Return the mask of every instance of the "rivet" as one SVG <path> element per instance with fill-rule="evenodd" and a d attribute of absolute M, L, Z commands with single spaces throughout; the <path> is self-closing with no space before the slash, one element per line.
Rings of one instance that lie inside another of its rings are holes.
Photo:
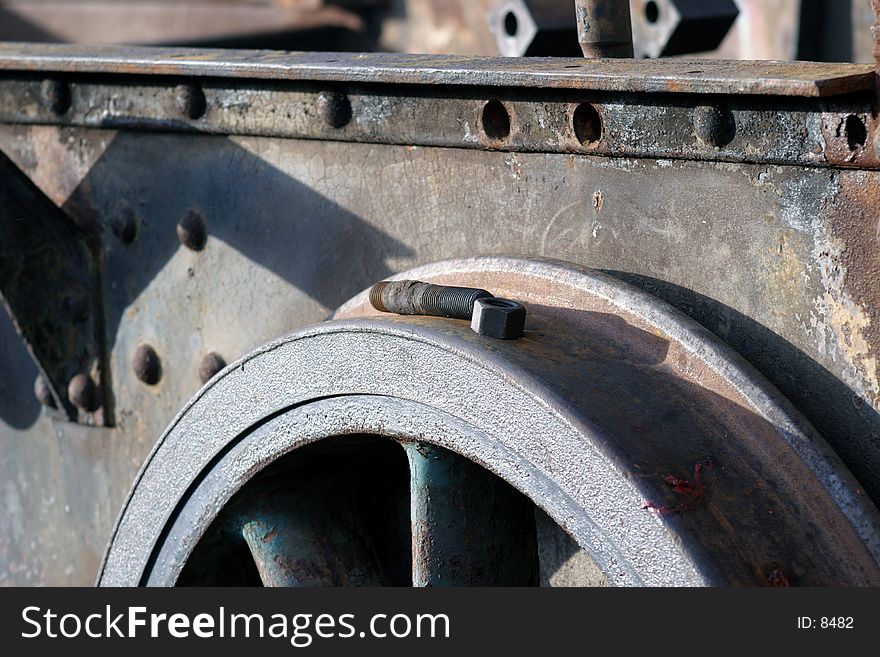
<path fill-rule="evenodd" d="M 116 237 L 124 244 L 129 244 L 134 241 L 137 233 L 137 222 L 134 212 L 131 207 L 127 205 L 123 205 L 118 211 L 111 221 L 111 227 Z"/>
<path fill-rule="evenodd" d="M 203 90 L 199 85 L 193 84 L 182 84 L 175 87 L 174 94 L 175 105 L 178 111 L 185 117 L 194 120 L 199 118 L 204 115 L 207 107 L 206 99 Z"/>
<path fill-rule="evenodd" d="M 77 408 L 83 411 L 90 412 L 96 410 L 97 406 L 97 388 L 91 377 L 85 373 L 81 373 L 74 376 L 69 382 L 67 392 L 69 401 Z"/>
<path fill-rule="evenodd" d="M 177 235 L 180 242 L 189 249 L 196 251 L 200 251 L 205 247 L 207 239 L 207 226 L 205 221 L 199 212 L 193 209 L 188 209 L 184 215 L 178 223 L 177 228 Z"/>
<path fill-rule="evenodd" d="M 222 356 L 215 352 L 210 352 L 203 357 L 199 365 L 198 374 L 202 384 L 205 384 L 226 366 L 226 361 Z"/>
<path fill-rule="evenodd" d="M 352 117 L 352 110 L 349 98 L 344 93 L 323 91 L 318 95 L 317 104 L 320 113 L 327 124 L 334 128 L 339 128 L 343 127 L 349 123 Z"/>
<path fill-rule="evenodd" d="M 723 147 L 733 139 L 736 130 L 734 117 L 728 109 L 717 106 L 699 106 L 694 109 L 693 122 L 697 138 L 704 144 L 715 147 Z"/>
<path fill-rule="evenodd" d="M 42 374 L 41 374 L 36 377 L 34 384 L 34 393 L 38 401 L 44 406 L 50 408 L 57 408 L 56 403 L 47 380 Z"/>
<path fill-rule="evenodd" d="M 64 115 L 69 109 L 71 105 L 71 94 L 69 85 L 67 82 L 57 79 L 45 79 L 41 82 L 40 89 L 40 96 L 42 104 L 50 111 L 57 116 Z"/>
<path fill-rule="evenodd" d="M 134 373 L 139 380 L 149 385 L 154 385 L 159 382 L 162 372 L 161 363 L 158 355 L 151 345 L 143 344 L 137 348 L 132 362 Z"/>

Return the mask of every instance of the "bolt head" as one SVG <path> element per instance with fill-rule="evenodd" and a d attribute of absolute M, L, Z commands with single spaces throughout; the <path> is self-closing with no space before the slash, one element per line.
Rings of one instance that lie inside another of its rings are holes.
<path fill-rule="evenodd" d="M 127 205 L 123 205 L 111 221 L 111 227 L 113 232 L 120 241 L 125 244 L 129 244 L 134 241 L 137 233 L 137 221 L 133 209 Z"/>
<path fill-rule="evenodd" d="M 205 220 L 199 212 L 193 209 L 189 209 L 178 223 L 176 231 L 179 241 L 186 247 L 195 251 L 201 251 L 205 247 L 207 240 L 207 226 Z"/>
<path fill-rule="evenodd" d="M 341 128 L 348 124 L 352 117 L 352 110 L 350 102 L 347 96 L 344 93 L 323 91 L 318 95 L 317 104 L 319 112 L 327 124 L 333 128 Z"/>
<path fill-rule="evenodd" d="M 203 357 L 200 363 L 198 371 L 199 377 L 202 383 L 205 384 L 226 366 L 226 361 L 221 355 L 215 352 L 210 352 Z"/>
<path fill-rule="evenodd" d="M 67 391 L 69 400 L 77 409 L 87 412 L 91 412 L 97 409 L 98 405 L 98 400 L 97 387 L 91 377 L 91 376 L 85 373 L 81 373 L 76 375 L 70 380 Z"/>
<path fill-rule="evenodd" d="M 526 311 L 522 304 L 510 300 L 492 297 L 479 299 L 475 302 L 472 315 L 471 328 L 479 334 L 500 339 L 513 339 L 521 337 L 524 330 Z"/>
<path fill-rule="evenodd" d="M 47 379 L 41 374 L 36 377 L 34 384 L 34 394 L 38 401 L 44 406 L 50 408 L 57 408 L 56 403 Z"/>
<path fill-rule="evenodd" d="M 696 136 L 701 143 L 718 148 L 727 145 L 733 138 L 735 134 L 735 119 L 728 109 L 716 106 L 699 106 L 694 109 L 693 122 Z"/>
<path fill-rule="evenodd" d="M 134 356 L 132 364 L 135 375 L 141 381 L 149 385 L 154 385 L 159 382 L 162 373 L 161 362 L 157 353 L 150 345 L 142 344 L 137 349 Z"/>

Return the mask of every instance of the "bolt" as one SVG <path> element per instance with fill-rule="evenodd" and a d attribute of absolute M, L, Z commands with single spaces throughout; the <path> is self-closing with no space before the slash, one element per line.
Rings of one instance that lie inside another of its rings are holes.
<path fill-rule="evenodd" d="M 734 117 L 728 109 L 716 106 L 699 106 L 694 109 L 693 122 L 697 138 L 704 144 L 715 147 L 721 147 L 729 143 L 733 138 L 736 130 Z"/>
<path fill-rule="evenodd" d="M 123 205 L 111 221 L 111 228 L 118 239 L 125 244 L 130 244 L 135 239 L 137 232 L 137 223 L 135 215 L 131 207 L 127 205 Z"/>
<path fill-rule="evenodd" d="M 370 302 L 376 310 L 406 315 L 425 315 L 464 319 L 471 319 L 475 301 L 484 298 L 491 298 L 492 294 L 485 290 L 474 288 L 435 285 L 417 281 L 404 280 L 400 281 L 386 281 L 375 284 L 370 291 Z"/>
<path fill-rule="evenodd" d="M 133 360 L 133 369 L 136 376 L 140 381 L 149 385 L 155 385 L 160 380 L 162 371 L 161 364 L 159 357 L 155 350 L 150 345 L 142 344 L 136 350 Z"/>
<path fill-rule="evenodd" d="M 343 127 L 349 123 L 352 117 L 352 110 L 350 101 L 345 94 L 338 92 L 333 92 L 323 91 L 318 95 L 317 104 L 320 113 L 327 124 L 336 129 Z"/>
<path fill-rule="evenodd" d="M 188 209 L 178 224 L 176 230 L 180 243 L 190 249 L 196 251 L 200 251 L 205 247 L 207 239 L 207 227 L 204 219 L 199 212 L 193 209 Z"/>
<path fill-rule="evenodd" d="M 193 84 L 182 84 L 175 87 L 174 92 L 174 99 L 177 110 L 185 117 L 194 120 L 203 116 L 206 110 L 207 106 L 206 98 L 202 89 L 199 85 Z"/>
<path fill-rule="evenodd" d="M 36 377 L 34 384 L 34 393 L 38 401 L 44 406 L 51 408 L 57 408 L 56 402 L 52 393 L 50 385 L 44 375 L 41 374 Z"/>
<path fill-rule="evenodd" d="M 74 376 L 69 382 L 67 392 L 69 401 L 77 408 L 83 411 L 87 412 L 96 411 L 98 398 L 97 388 L 91 376 L 85 373 L 81 373 Z"/>
<path fill-rule="evenodd" d="M 513 339 L 521 337 L 523 333 L 526 315 L 526 311 L 523 305 L 514 301 L 494 297 L 478 299 L 474 304 L 471 325 L 472 330 L 481 335 L 502 339 Z"/>
<path fill-rule="evenodd" d="M 69 109 L 71 105 L 71 91 L 68 83 L 64 81 L 56 79 L 45 79 L 41 82 L 40 89 L 40 97 L 43 105 L 57 116 L 64 115 Z"/>
<path fill-rule="evenodd" d="M 210 352 L 203 357 L 199 365 L 198 372 L 202 384 L 205 384 L 226 366 L 226 361 L 222 356 L 215 352 Z"/>

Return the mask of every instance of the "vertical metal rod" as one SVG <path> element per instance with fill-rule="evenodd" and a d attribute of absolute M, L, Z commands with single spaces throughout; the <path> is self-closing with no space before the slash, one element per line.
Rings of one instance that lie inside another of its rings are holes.
<path fill-rule="evenodd" d="M 578 37 L 584 56 L 590 58 L 633 58 L 632 32 L 629 0 L 575 0 Z"/>
<path fill-rule="evenodd" d="M 410 465 L 411 479 L 411 511 L 413 554 L 413 586 L 529 586 L 537 584 L 538 563 L 533 503 L 502 480 L 478 465 L 446 449 L 422 443 L 413 443 L 405 446 Z"/>
<path fill-rule="evenodd" d="M 301 493 L 265 493 L 251 498 L 239 517 L 241 533 L 251 552 L 264 587 L 351 586 L 382 586 L 384 582 L 374 553 L 355 515 L 326 501 L 322 495 L 310 495 L 306 490 Z"/>

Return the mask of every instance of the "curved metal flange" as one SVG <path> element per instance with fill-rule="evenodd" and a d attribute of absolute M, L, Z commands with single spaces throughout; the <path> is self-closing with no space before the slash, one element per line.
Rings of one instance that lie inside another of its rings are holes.
<path fill-rule="evenodd" d="M 831 450 L 760 375 L 708 331 L 657 299 L 598 272 L 556 262 L 516 258 L 475 258 L 430 265 L 401 276 L 443 284 L 476 286 L 524 303 L 529 310 L 525 337 L 512 342 L 475 335 L 464 320 L 376 315 L 363 293 L 344 306 L 332 321 L 283 337 L 233 364 L 207 384 L 173 422 L 143 467 L 118 522 L 98 580 L 101 585 L 170 584 L 219 508 L 257 471 L 291 449 L 328 436 L 371 433 L 441 445 L 478 462 L 525 493 L 588 550 L 613 583 L 636 585 L 765 584 L 780 580 L 809 585 L 860 585 L 880 583 L 879 515 Z"/>

